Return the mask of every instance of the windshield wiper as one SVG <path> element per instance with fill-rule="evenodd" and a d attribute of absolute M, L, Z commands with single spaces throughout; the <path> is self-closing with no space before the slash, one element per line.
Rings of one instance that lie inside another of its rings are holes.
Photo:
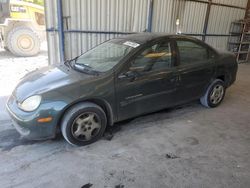
<path fill-rule="evenodd" d="M 70 67 L 70 60 L 66 60 L 65 62 L 64 60 L 64 64 L 68 67 Z"/>
<path fill-rule="evenodd" d="M 80 56 L 78 56 L 74 58 L 69 60 L 64 61 L 64 64 L 69 67 L 72 68 L 74 68 L 74 64 L 75 64 L 77 60 Z M 72 63 L 73 61 L 73 65 Z"/>
<path fill-rule="evenodd" d="M 92 70 L 94 69 L 90 66 L 82 63 L 81 64 L 79 63 L 75 63 L 74 66 L 76 69 L 82 72 L 90 74 L 94 74 L 99 75 L 100 72 L 95 70 Z"/>
<path fill-rule="evenodd" d="M 89 74 L 92 74 L 99 75 L 100 72 L 95 70 L 92 70 L 94 69 L 90 66 L 86 64 L 80 63 L 76 63 L 78 58 L 81 56 L 78 56 L 70 60 L 67 60 L 63 63 L 67 66 L 71 68 L 79 71 L 82 72 Z"/>

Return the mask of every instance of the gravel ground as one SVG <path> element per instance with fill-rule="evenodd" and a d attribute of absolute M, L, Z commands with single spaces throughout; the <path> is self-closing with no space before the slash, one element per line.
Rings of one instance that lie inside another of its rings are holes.
<path fill-rule="evenodd" d="M 220 107 L 213 109 L 205 109 L 196 101 L 181 107 L 169 109 L 117 124 L 116 123 L 114 136 L 110 141 L 104 138 L 94 144 L 84 147 L 73 147 L 66 143 L 60 135 L 56 139 L 38 142 L 23 140 L 12 127 L 9 119 L 0 122 L 0 188 L 7 188 L 15 187 L 26 188 L 43 187 L 77 188 L 162 188 L 174 187 L 207 188 L 250 188 L 250 118 L 249 114 L 250 108 L 250 65 L 239 65 L 238 81 L 227 91 L 225 100 Z M 29 58 L 14 58 L 1 51 L 1 95 L 3 86 L 6 91 L 4 95 L 8 95 L 19 77 L 23 77 L 24 72 L 46 64 L 47 59 L 45 51 L 37 57 Z M 25 68 L 32 64 L 32 69 Z"/>

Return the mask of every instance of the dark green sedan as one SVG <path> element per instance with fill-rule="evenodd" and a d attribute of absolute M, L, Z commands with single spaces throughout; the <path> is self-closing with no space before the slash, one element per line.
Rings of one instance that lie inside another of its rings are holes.
<path fill-rule="evenodd" d="M 116 122 L 187 102 L 196 99 L 200 99 L 202 105 L 209 107 L 216 107 L 222 102 L 227 88 L 235 81 L 237 70 L 236 60 L 233 54 L 219 52 L 197 39 L 185 36 L 142 33 L 124 36 L 103 43 L 78 57 L 58 65 L 54 65 L 32 72 L 25 76 L 14 90 L 7 103 L 7 108 L 13 120 L 14 126 L 21 135 L 30 139 L 43 139 L 55 137 L 59 129 L 67 141 L 73 145 L 86 145 L 94 142 L 102 136 L 107 126 L 112 126 Z"/>

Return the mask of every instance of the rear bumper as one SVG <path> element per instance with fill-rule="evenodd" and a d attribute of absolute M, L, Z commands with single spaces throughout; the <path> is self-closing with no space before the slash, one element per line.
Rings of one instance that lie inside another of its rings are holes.
<path fill-rule="evenodd" d="M 227 87 L 231 86 L 236 80 L 238 68 L 238 64 L 235 65 L 235 66 L 231 71 L 229 82 L 228 81 Z"/>
<path fill-rule="evenodd" d="M 233 84 L 236 80 L 238 69 L 238 64 L 236 60 L 235 60 L 232 66 L 231 71 L 231 79 L 229 83 L 229 86 Z"/>
<path fill-rule="evenodd" d="M 11 96 L 8 101 L 6 105 L 6 108 L 12 119 L 13 125 L 18 132 L 24 137 L 28 139 L 35 140 L 41 140 L 55 137 L 56 129 L 56 125 L 55 121 L 52 120 L 51 122 L 47 123 L 41 123 L 37 122 L 37 118 L 40 117 L 40 112 L 38 108 L 35 112 L 28 113 L 24 112 L 18 108 L 16 103 L 13 97 Z"/>

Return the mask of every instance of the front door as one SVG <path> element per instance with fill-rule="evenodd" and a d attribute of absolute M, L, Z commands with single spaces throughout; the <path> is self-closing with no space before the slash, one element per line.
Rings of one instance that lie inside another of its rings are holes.
<path fill-rule="evenodd" d="M 116 94 L 118 115 L 118 119 L 121 120 L 137 116 L 138 115 L 155 111 L 163 108 L 172 104 L 175 100 L 176 84 L 178 77 L 177 72 L 173 65 L 174 65 L 174 61 L 172 48 L 171 42 L 167 41 L 163 41 L 159 42 L 155 42 L 141 50 L 139 53 L 129 60 L 122 70 L 116 75 Z"/>

